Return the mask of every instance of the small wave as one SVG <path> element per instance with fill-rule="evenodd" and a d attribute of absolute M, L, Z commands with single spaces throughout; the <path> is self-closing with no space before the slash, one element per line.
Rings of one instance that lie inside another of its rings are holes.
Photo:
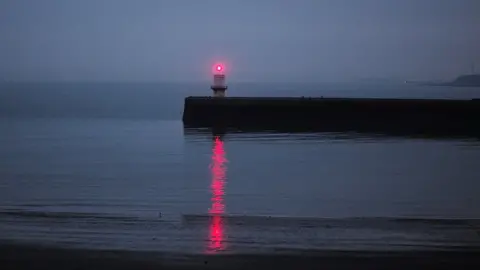
<path fill-rule="evenodd" d="M 469 225 L 473 224 L 480 223 L 480 219 L 459 219 L 437 218 L 392 218 L 392 221 L 398 222 L 411 223 L 435 224 L 442 225 Z"/>
<path fill-rule="evenodd" d="M 435 218 L 413 218 L 379 217 L 362 217 L 340 218 L 295 217 L 271 216 L 237 215 L 219 215 L 222 219 L 230 225 L 249 225 L 286 226 L 338 228 L 339 227 L 383 227 L 387 228 L 395 225 L 402 226 L 410 225 L 415 226 L 419 225 L 452 226 L 476 226 L 480 225 L 480 219 L 457 219 Z M 182 216 L 184 224 L 195 224 L 209 222 L 213 215 L 205 214 L 191 214 Z"/>
<path fill-rule="evenodd" d="M 0 211 L 0 217 L 11 216 L 9 217 L 28 218 L 33 218 L 56 219 L 104 219 L 109 220 L 132 221 L 136 221 L 140 220 L 140 218 L 132 216 L 104 215 L 106 214 L 92 213 L 68 212 L 62 212 L 40 211 L 34 211 L 12 210 L 8 210 L 6 211 Z"/>

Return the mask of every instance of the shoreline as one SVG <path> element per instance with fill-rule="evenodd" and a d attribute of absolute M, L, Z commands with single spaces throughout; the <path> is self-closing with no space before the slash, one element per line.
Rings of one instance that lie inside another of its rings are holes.
<path fill-rule="evenodd" d="M 163 252 L 149 252 L 114 250 L 94 250 L 74 248 L 65 248 L 48 245 L 19 243 L 0 241 L 0 262 L 3 269 L 72 269 L 193 269 L 295 269 L 316 269 L 320 268 L 333 269 L 407 269 L 412 267 L 422 269 L 480 269 L 480 250 L 438 251 L 324 251 L 303 251 L 278 253 L 250 254 L 219 254 L 215 255 L 167 253 Z"/>

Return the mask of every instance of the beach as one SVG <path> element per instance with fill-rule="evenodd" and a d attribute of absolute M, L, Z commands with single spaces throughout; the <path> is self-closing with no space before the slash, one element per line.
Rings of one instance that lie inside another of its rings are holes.
<path fill-rule="evenodd" d="M 11 242 L 0 244 L 0 260 L 3 269 L 77 269 L 182 269 L 412 269 L 478 269 L 480 265 L 480 251 L 414 251 L 385 252 L 321 251 L 300 251 L 287 253 L 255 254 L 242 254 L 214 255 L 142 252 L 111 250 L 65 249 L 52 246 L 21 244 Z"/>

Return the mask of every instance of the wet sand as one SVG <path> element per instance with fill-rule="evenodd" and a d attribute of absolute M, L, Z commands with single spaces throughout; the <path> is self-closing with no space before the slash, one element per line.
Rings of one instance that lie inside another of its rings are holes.
<path fill-rule="evenodd" d="M 1 269 L 23 269 L 27 270 L 34 269 L 106 269 L 220 269 L 403 269 L 480 269 L 480 250 L 445 251 L 432 252 L 434 251 L 368 252 L 338 251 L 307 251 L 287 253 L 253 254 L 208 255 L 196 254 L 183 254 L 148 252 L 140 252 L 104 250 L 68 249 L 49 246 L 3 243 L 0 247 L 0 257 Z"/>

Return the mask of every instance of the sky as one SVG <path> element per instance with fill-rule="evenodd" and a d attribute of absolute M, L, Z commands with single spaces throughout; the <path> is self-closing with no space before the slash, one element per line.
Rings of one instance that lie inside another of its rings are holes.
<path fill-rule="evenodd" d="M 476 62 L 480 69 L 480 1 L 475 0 L 238 0 L 43 0 L 0 0 L 0 80 L 27 81 L 118 81 L 141 82 L 164 81 L 208 81 L 211 76 L 211 66 L 216 62 L 225 63 L 229 81 L 304 82 L 338 81 L 377 78 L 414 79 L 449 79 L 470 71 L 472 63 Z"/>

